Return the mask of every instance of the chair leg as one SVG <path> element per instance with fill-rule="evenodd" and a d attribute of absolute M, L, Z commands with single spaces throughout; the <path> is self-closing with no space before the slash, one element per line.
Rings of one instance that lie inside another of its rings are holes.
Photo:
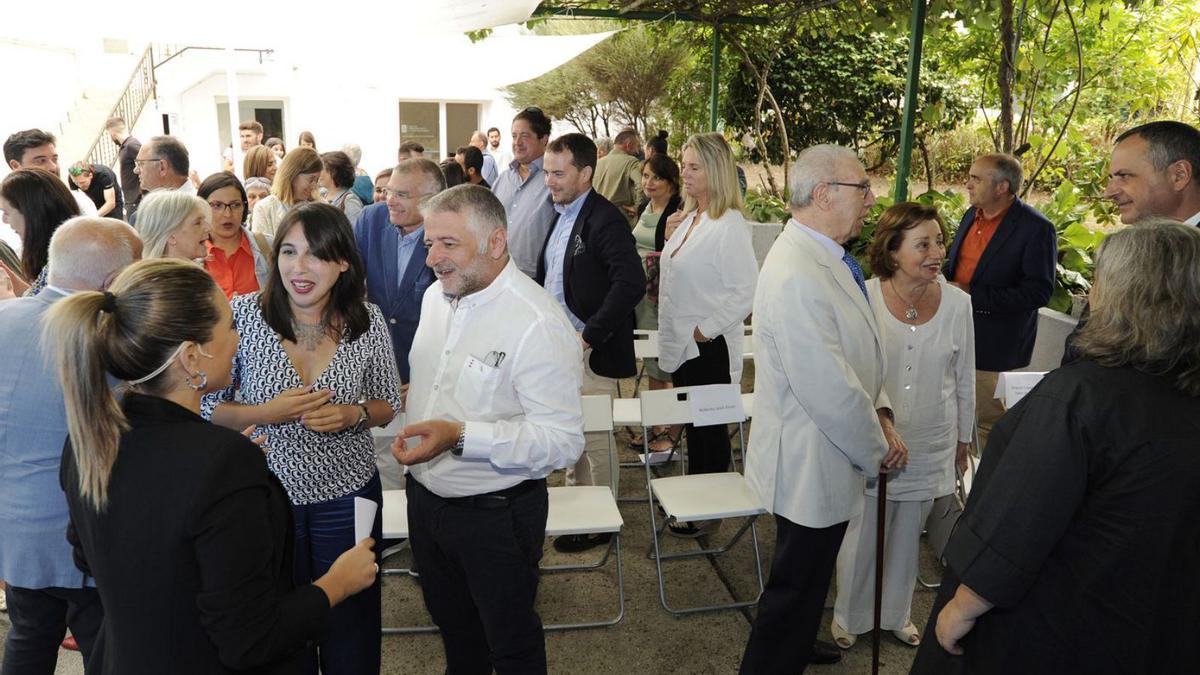
<path fill-rule="evenodd" d="M 610 550 L 615 549 L 615 561 L 617 572 L 618 597 L 617 614 L 611 618 L 597 621 L 572 623 L 548 624 L 544 626 L 544 630 L 549 631 L 571 630 L 614 626 L 623 619 L 625 612 L 625 595 L 623 571 L 623 554 L 620 541 L 620 533 L 614 533 L 613 542 L 610 546 Z M 606 552 L 605 559 L 609 556 Z"/>

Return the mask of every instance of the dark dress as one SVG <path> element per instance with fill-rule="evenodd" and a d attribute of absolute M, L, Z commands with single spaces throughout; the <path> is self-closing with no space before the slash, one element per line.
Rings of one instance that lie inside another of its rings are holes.
<path fill-rule="evenodd" d="M 118 458 L 110 478 L 108 507 L 99 514 L 79 497 L 77 465 L 68 439 L 62 460 L 61 479 L 67 497 L 77 566 L 95 578 L 106 614 L 88 671 L 107 674 L 209 674 L 234 672 L 297 673 L 296 662 L 323 627 L 330 608 L 324 592 L 313 585 L 293 586 L 291 509 L 281 485 L 268 470 L 261 450 L 236 432 L 209 423 L 185 408 L 161 398 L 129 394 L 122 404 L 132 428 L 121 436 Z"/>
<path fill-rule="evenodd" d="M 1086 359 L 1054 371 L 995 424 L 964 514 L 946 548 L 947 573 L 911 672 L 916 673 L 1194 673 L 1200 660 L 1200 573 L 1200 400 L 1177 391 L 1171 377 L 1148 375 L 1129 367 L 1106 368 Z M 963 657 L 952 657 L 939 646 L 934 631 L 937 614 L 953 595 L 961 581 L 994 605 L 962 640 Z"/>

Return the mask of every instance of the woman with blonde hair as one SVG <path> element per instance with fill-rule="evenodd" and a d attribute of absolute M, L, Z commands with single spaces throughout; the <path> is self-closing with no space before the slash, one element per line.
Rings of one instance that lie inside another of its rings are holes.
<path fill-rule="evenodd" d="M 665 244 L 660 259 L 659 316 L 659 368 L 671 374 L 675 387 L 740 382 L 743 352 L 743 322 L 752 309 L 758 269 L 748 225 L 741 211 L 743 205 L 731 148 L 720 133 L 692 135 L 684 145 L 681 171 L 684 199 L 682 211 L 668 219 Z M 687 424 L 689 473 L 714 473 L 728 471 L 730 460 L 730 442 L 724 425 L 697 428 Z M 672 534 L 694 538 L 719 520 L 708 523 L 671 523 Z"/>
<path fill-rule="evenodd" d="M 1200 232 L 1193 226 L 1171 223 L 1129 227 L 1109 235 L 1099 249 L 1090 297 L 1091 317 L 1075 338 L 1081 359 L 1049 372 L 1040 383 L 995 423 L 965 509 L 945 549 L 946 571 L 912 673 L 1194 673 L 1198 650 L 1195 634 L 1200 607 L 1200 457 L 1196 440 L 1200 433 L 1200 308 Z"/>
<path fill-rule="evenodd" d="M 165 257 L 192 260 L 203 260 L 207 255 L 206 243 L 209 239 L 211 224 L 211 210 L 207 202 L 195 195 L 173 190 L 156 190 L 148 194 L 140 203 L 135 227 L 144 244 L 143 258 L 158 258 Z"/>
<path fill-rule="evenodd" d="M 226 297 L 202 268 L 182 261 L 159 259 L 136 262 L 118 276 L 107 292 L 78 292 L 56 302 L 46 315 L 42 340 L 52 347 L 63 389 L 69 435 L 60 473 L 71 518 L 67 534 L 82 574 L 94 578 L 105 610 L 104 624 L 90 661 L 97 673 L 296 672 L 330 621 L 330 608 L 374 583 L 377 571 L 370 537 L 349 548 L 316 582 L 295 584 L 292 573 L 293 540 L 286 494 L 270 473 L 262 451 L 242 434 L 206 422 L 199 414 L 202 394 L 227 386 L 238 339 Z M 124 381 L 128 391 L 119 399 L 109 386 L 112 379 Z"/>
<path fill-rule="evenodd" d="M 272 186 L 271 195 L 261 200 L 256 204 L 252 213 L 252 226 L 254 231 L 273 237 L 279 224 L 294 206 L 313 200 L 323 166 L 320 156 L 312 149 L 305 147 L 298 147 L 285 155 L 280 167 L 275 176 Z"/>
<path fill-rule="evenodd" d="M 277 163 L 275 154 L 267 147 L 263 145 L 256 145 L 247 150 L 243 164 L 243 177 L 247 180 L 255 177 L 266 178 L 269 182 L 273 180 L 277 171 Z"/>

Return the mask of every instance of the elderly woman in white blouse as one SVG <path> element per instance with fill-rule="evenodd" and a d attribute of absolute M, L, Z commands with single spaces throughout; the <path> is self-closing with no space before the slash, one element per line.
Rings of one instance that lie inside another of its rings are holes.
<path fill-rule="evenodd" d="M 888 365 L 884 383 L 895 417 L 895 428 L 908 447 L 908 465 L 889 474 L 887 493 L 881 626 L 906 645 L 917 646 L 921 638 L 910 617 L 912 595 L 917 574 L 919 537 L 935 498 L 950 494 L 954 490 L 956 465 L 964 470 L 974 422 L 975 399 L 973 318 L 970 296 L 939 278 L 946 251 L 945 227 L 936 209 L 910 202 L 894 205 L 880 216 L 870 251 L 870 265 L 875 276 L 867 282 L 868 296 L 882 335 Z M 837 594 L 831 631 L 838 646 L 846 650 L 855 643 L 857 635 L 872 631 L 873 623 L 877 523 L 876 494 L 873 488 L 866 493 L 863 513 L 849 522 L 837 562 Z"/>
<path fill-rule="evenodd" d="M 742 200 L 732 153 L 723 136 L 713 133 L 691 136 L 683 147 L 681 173 L 685 200 L 681 211 L 668 219 L 667 239 L 660 260 L 659 327 L 659 367 L 671 374 L 675 387 L 740 382 L 742 367 L 743 321 L 751 313 L 757 278 L 757 265 L 748 224 L 741 212 Z M 730 442 L 725 426 L 696 427 L 686 425 L 689 473 L 714 473 L 729 470 Z M 716 526 L 719 521 L 670 524 L 671 532 L 677 536 L 694 537 Z"/>

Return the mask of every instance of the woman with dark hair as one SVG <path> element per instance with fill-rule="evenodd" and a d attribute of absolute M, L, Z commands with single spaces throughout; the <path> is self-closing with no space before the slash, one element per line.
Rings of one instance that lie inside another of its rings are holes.
<path fill-rule="evenodd" d="M 668 148 L 667 139 L 670 133 L 665 130 L 659 130 L 656 135 L 647 141 L 646 146 L 646 159 L 648 160 L 657 155 L 668 156 Z"/>
<path fill-rule="evenodd" d="M 246 191 L 236 177 L 226 172 L 218 172 L 205 179 L 197 190 L 197 197 L 206 201 L 211 211 L 210 241 L 206 242 L 207 256 L 204 261 L 205 267 L 228 297 L 256 292 L 267 285 L 271 267 L 271 239 L 265 235 L 250 232 L 245 225 L 248 208 Z"/>
<path fill-rule="evenodd" d="M 30 296 L 38 294 L 46 285 L 49 244 L 54 231 L 67 219 L 80 215 L 78 203 L 67 188 L 54 174 L 38 169 L 20 169 L 9 174 L 0 185 L 0 209 L 4 222 L 14 230 L 22 243 L 21 270 L 15 270 L 28 284 L 20 285 L 14 284 L 14 293 Z"/>
<path fill-rule="evenodd" d="M 370 428 L 386 424 L 401 407 L 400 380 L 386 323 L 379 308 L 366 302 L 365 273 L 348 220 L 342 212 L 326 204 L 304 204 L 291 211 L 279 226 L 273 249 L 273 271 L 263 292 L 236 297 L 232 303 L 234 321 L 241 334 L 230 387 L 205 399 L 205 410 L 215 422 L 237 429 L 255 425 L 267 433 L 269 466 L 282 482 L 292 502 L 296 532 L 296 582 L 319 578 L 342 551 L 354 546 L 354 498 L 362 497 L 381 504 L 382 494 Z M 380 662 L 380 587 L 378 583 L 335 610 L 329 629 L 319 644 L 321 670 L 328 675 L 378 673 Z M 381 539 L 381 506 L 373 524 L 373 538 Z"/>
<path fill-rule="evenodd" d="M 677 211 L 682 203 L 679 166 L 666 154 L 653 155 L 642 163 L 641 188 L 647 199 L 638 206 L 637 219 L 633 231 L 639 253 L 642 258 L 647 281 L 647 292 L 635 309 L 637 329 L 658 331 L 658 296 L 660 255 L 665 241 L 665 224 L 669 216 Z M 645 361 L 645 369 L 652 391 L 671 387 L 671 375 L 658 368 L 657 358 Z M 655 430 L 650 446 L 653 451 L 669 450 L 675 442 L 667 428 Z M 641 447 L 640 435 L 630 441 Z"/>
<path fill-rule="evenodd" d="M 319 180 L 319 184 L 323 191 L 326 203 L 339 209 L 345 214 L 349 222 L 353 224 L 364 207 L 360 198 L 352 191 L 356 177 L 355 167 L 349 156 L 341 151 L 331 151 L 320 155 L 323 167 Z"/>
<path fill-rule="evenodd" d="M 1192 226 L 1160 221 L 1130 227 L 1108 235 L 1097 254 L 1089 320 L 1075 338 L 1081 359 L 1052 371 L 994 425 L 964 512 L 945 549 L 946 572 L 913 668 L 913 673 L 1194 673 L 1200 650 L 1195 635 L 1200 611 L 1200 463 L 1200 312 L 1200 232 Z"/>
<path fill-rule="evenodd" d="M 957 468 L 964 471 L 974 426 L 975 396 L 974 324 L 970 296 L 939 278 L 946 251 L 945 226 L 936 208 L 909 202 L 893 205 L 880 216 L 869 251 L 870 266 L 874 276 L 865 285 L 881 333 L 887 368 L 883 382 L 894 414 L 894 428 L 908 449 L 907 465 L 889 472 L 886 509 L 881 625 L 905 645 L 917 646 L 921 638 L 909 615 L 918 569 L 919 538 L 935 499 L 953 493 Z M 873 486 L 865 492 L 862 512 L 849 522 L 837 560 L 837 592 L 831 631 L 837 645 L 846 650 L 873 627 L 877 520 L 877 494 Z"/>
<path fill-rule="evenodd" d="M 270 195 L 260 200 L 255 206 L 253 212 L 253 231 L 273 237 L 279 224 L 294 206 L 313 200 L 319 178 L 324 166 L 320 157 L 314 150 L 304 147 L 295 149 L 286 155 L 273 181 Z"/>
<path fill-rule="evenodd" d="M 335 623 L 329 609 L 378 580 L 371 538 L 349 547 L 315 582 L 294 583 L 288 506 L 282 487 L 269 472 L 261 450 L 241 434 L 206 422 L 199 414 L 202 394 L 226 386 L 238 341 L 228 302 L 206 272 L 190 262 L 161 258 L 134 263 L 117 277 L 107 292 L 78 292 L 57 301 L 45 316 L 42 341 L 53 348 L 63 389 L 69 437 L 63 452 L 60 478 L 71 516 L 67 535 L 82 573 L 95 579 L 106 615 L 87 672 L 130 674 L 294 673 L 311 652 L 305 645 Z M 125 381 L 126 394 L 118 399 L 111 386 L 112 379 Z"/>
<path fill-rule="evenodd" d="M 315 137 L 310 131 L 302 131 L 299 136 L 298 141 L 298 147 L 303 148 L 307 148 L 316 151 Z"/>
<path fill-rule="evenodd" d="M 277 159 L 275 155 L 268 147 L 261 145 L 251 146 L 245 155 L 243 165 L 243 175 L 245 179 L 259 177 L 272 181 L 277 171 Z"/>

